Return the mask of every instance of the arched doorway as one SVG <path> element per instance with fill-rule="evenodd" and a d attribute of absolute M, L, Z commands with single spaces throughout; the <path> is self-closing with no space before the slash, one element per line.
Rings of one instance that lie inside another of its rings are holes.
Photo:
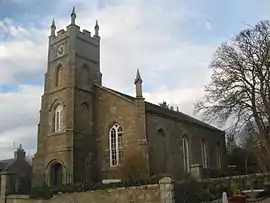
<path fill-rule="evenodd" d="M 52 186 L 58 186 L 62 184 L 63 168 L 62 164 L 58 163 L 54 163 L 51 167 L 51 178 L 50 176 L 51 182 L 50 181 L 51 185 Z"/>

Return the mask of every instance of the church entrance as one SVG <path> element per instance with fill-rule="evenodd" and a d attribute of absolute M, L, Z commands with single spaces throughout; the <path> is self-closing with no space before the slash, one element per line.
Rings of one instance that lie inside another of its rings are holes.
<path fill-rule="evenodd" d="M 58 186 L 62 184 L 63 169 L 62 164 L 58 163 L 56 163 L 52 165 L 51 168 L 51 186 Z"/>

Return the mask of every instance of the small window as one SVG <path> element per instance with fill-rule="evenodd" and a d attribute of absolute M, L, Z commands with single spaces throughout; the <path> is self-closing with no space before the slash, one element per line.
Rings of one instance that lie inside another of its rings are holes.
<path fill-rule="evenodd" d="M 119 124 L 115 124 L 110 130 L 109 132 L 110 146 L 110 165 L 112 166 L 116 166 L 120 164 L 122 159 L 123 159 L 123 133 L 122 128 Z"/>
<path fill-rule="evenodd" d="M 54 127 L 54 131 L 57 132 L 61 131 L 62 129 L 62 106 L 60 105 L 58 105 L 55 110 L 54 123 L 55 124 Z"/>
<path fill-rule="evenodd" d="M 63 68 L 64 67 L 61 66 L 57 67 L 56 72 L 56 81 L 55 82 L 57 88 L 59 86 L 62 85 L 62 76 Z"/>

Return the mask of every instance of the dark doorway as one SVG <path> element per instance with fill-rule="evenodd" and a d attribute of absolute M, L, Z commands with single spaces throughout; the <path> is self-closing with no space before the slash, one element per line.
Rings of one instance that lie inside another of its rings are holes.
<path fill-rule="evenodd" d="M 51 170 L 51 185 L 54 186 L 58 186 L 62 184 L 62 178 L 63 172 L 62 165 L 59 163 L 54 163 L 56 164 L 52 165 Z"/>

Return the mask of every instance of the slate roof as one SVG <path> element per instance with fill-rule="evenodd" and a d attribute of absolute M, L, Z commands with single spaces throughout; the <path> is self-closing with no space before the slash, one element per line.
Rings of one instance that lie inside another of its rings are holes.
<path fill-rule="evenodd" d="M 14 161 L 14 159 L 8 159 L 4 160 L 0 160 L 0 172 L 6 170 Z"/>
<path fill-rule="evenodd" d="M 224 133 L 225 132 L 215 127 L 203 122 L 188 115 L 181 112 L 179 112 L 165 108 L 164 108 L 160 106 L 149 102 L 145 102 L 145 108 L 146 112 L 147 112 L 159 115 L 159 116 L 164 117 L 184 123 L 186 123 L 200 127 L 206 128 L 208 129 L 222 133 Z M 134 101 L 135 101 L 136 98 L 131 96 L 117 91 L 106 87 L 97 85 L 99 87 L 108 91 L 116 94 L 129 100 Z"/>
<path fill-rule="evenodd" d="M 221 132 L 225 132 L 215 127 L 201 121 L 195 118 L 181 112 L 176 111 L 165 108 L 149 102 L 145 102 L 146 113 L 147 112 L 155 114 L 171 119 L 179 121 L 183 123 L 186 123 L 197 126 L 210 129 L 214 131 Z"/>

